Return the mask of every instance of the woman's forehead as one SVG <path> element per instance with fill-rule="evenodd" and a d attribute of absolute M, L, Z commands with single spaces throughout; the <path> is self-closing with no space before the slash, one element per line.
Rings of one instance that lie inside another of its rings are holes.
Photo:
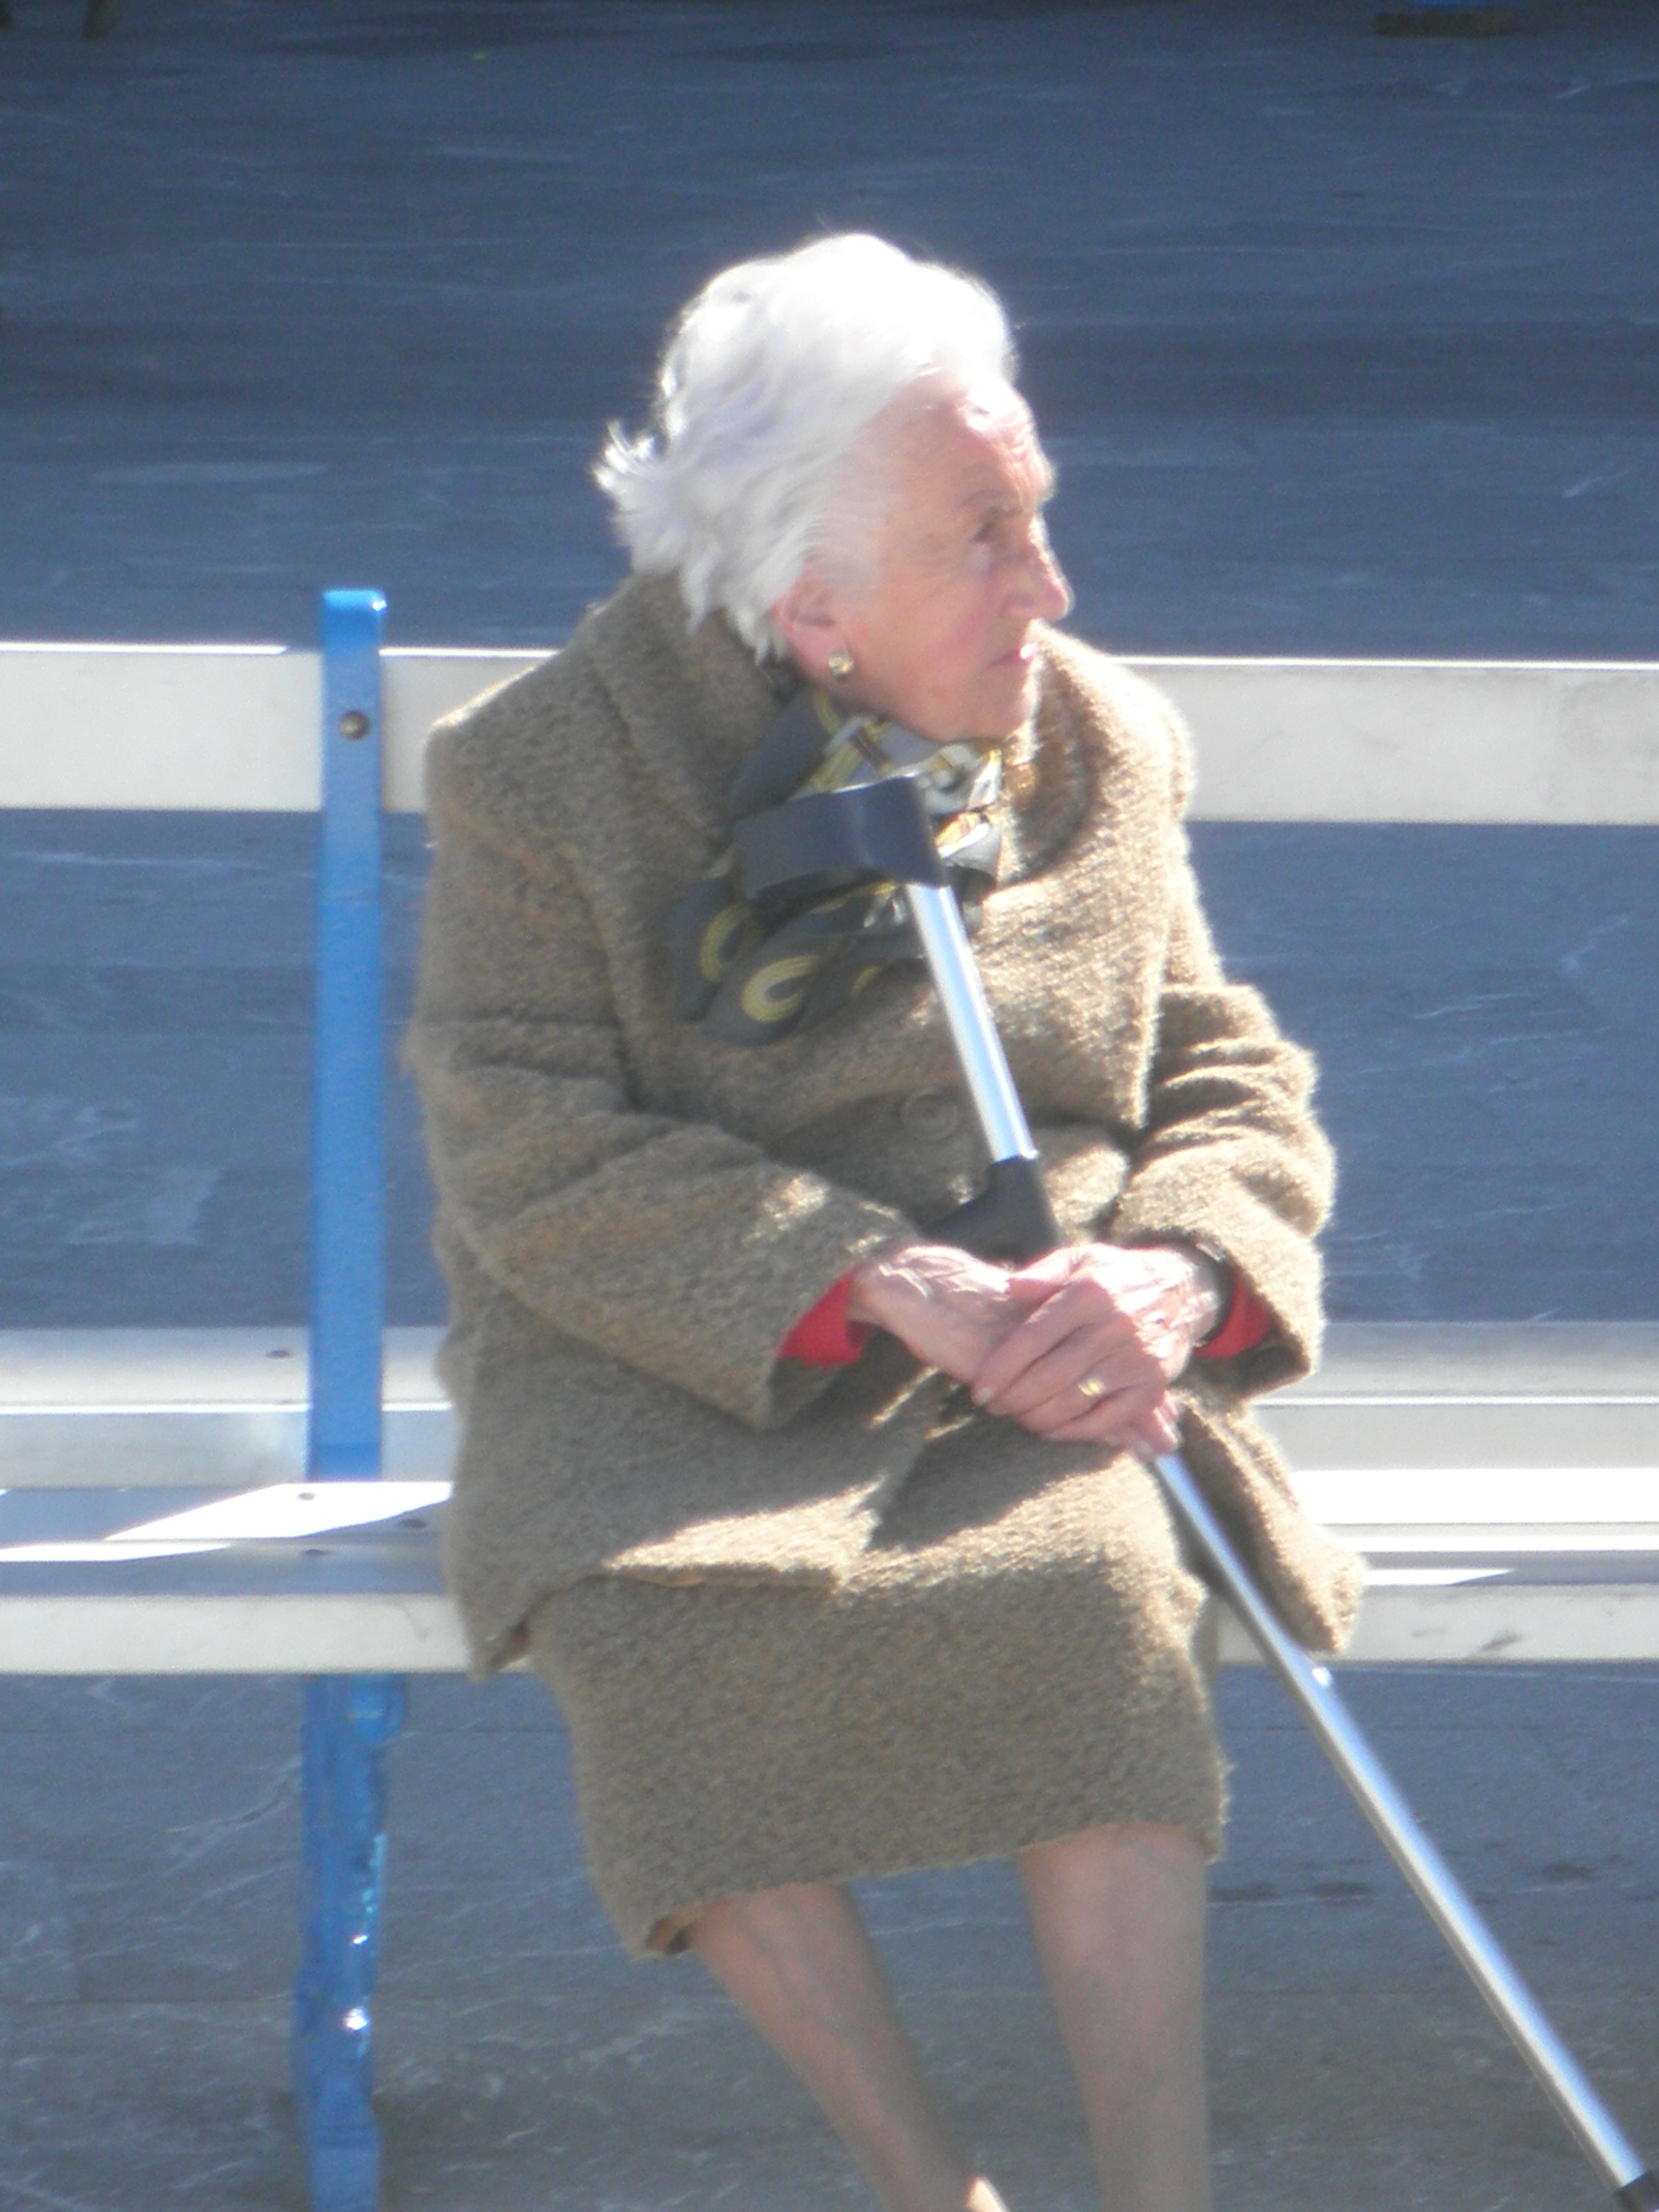
<path fill-rule="evenodd" d="M 900 445 L 901 464 L 912 478 L 912 488 L 943 502 L 968 508 L 1005 504 L 1041 505 L 1053 490 L 1054 471 L 1042 448 L 1029 408 L 1018 394 L 1005 386 L 994 392 L 973 392 L 933 403 L 914 417 Z"/>

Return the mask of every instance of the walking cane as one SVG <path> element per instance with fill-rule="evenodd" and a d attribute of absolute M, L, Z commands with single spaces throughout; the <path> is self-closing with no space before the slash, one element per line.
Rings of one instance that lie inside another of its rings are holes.
<path fill-rule="evenodd" d="M 985 1189 L 933 1232 L 985 1256 L 1030 1261 L 1064 1243 L 1042 1180 L 1035 1148 L 943 862 L 938 854 L 920 792 L 908 778 L 898 777 L 793 801 L 738 824 L 735 834 L 750 894 L 830 867 L 901 881 L 991 1162 Z M 1216 1586 L 1226 1598 L 1433 1922 L 1550 2099 L 1589 2163 L 1627 2212 L 1659 2212 L 1659 2181 L 1626 2138 L 1366 1742 L 1340 1697 L 1328 1669 L 1315 1663 L 1279 1622 L 1182 1457 L 1160 1454 L 1153 1462 L 1175 1516 Z"/>

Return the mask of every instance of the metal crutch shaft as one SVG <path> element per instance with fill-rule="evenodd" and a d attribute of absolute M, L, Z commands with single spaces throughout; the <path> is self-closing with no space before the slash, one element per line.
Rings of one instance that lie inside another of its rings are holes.
<path fill-rule="evenodd" d="M 1326 1668 L 1314 1663 L 1275 1617 L 1185 1462 L 1174 1454 L 1160 1455 L 1154 1463 L 1176 1517 L 1263 1656 L 1279 1677 L 1347 1789 L 1582 2148 L 1626 2212 L 1659 2212 L 1659 2182 L 1620 2130 L 1368 1745 L 1344 1705 Z M 936 885 L 910 882 L 905 894 L 995 1173 L 1012 1168 L 1027 1194 L 1035 1186 L 1042 1226 L 1018 1249 L 1006 1236 L 975 1243 L 974 1248 L 1030 1259 L 1060 1240 L 1036 1167 L 1036 1153 L 952 891 Z M 939 1232 L 969 1243 L 974 1229 L 975 1200 Z"/>
<path fill-rule="evenodd" d="M 1284 1628 L 1259 1592 L 1215 1512 L 1181 1457 L 1162 1454 L 1154 1463 L 1181 1522 L 1258 1649 L 1287 1688 L 1308 1725 L 1428 1914 L 1527 2063 L 1586 2155 L 1620 2199 L 1632 2208 L 1659 2204 L 1659 2190 L 1487 1928 L 1481 1916 L 1418 1821 L 1348 1712 L 1326 1668 L 1315 1663 Z M 1647 2195 L 1629 2193 L 1645 2184 Z"/>

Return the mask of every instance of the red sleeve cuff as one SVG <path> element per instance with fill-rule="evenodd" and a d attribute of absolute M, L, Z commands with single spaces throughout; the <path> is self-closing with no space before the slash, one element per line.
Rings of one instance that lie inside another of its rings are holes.
<path fill-rule="evenodd" d="M 846 1312 L 854 1278 L 851 1270 L 835 1283 L 793 1325 L 779 1345 L 777 1357 L 823 1366 L 849 1365 L 859 1357 L 872 1330 L 870 1324 L 849 1321 Z"/>
<path fill-rule="evenodd" d="M 1197 1360 L 1215 1361 L 1236 1357 L 1254 1347 L 1269 1334 L 1273 1325 L 1273 1314 L 1237 1273 L 1232 1275 L 1232 1296 L 1227 1312 L 1217 1330 L 1194 1351 L 1193 1357 Z"/>

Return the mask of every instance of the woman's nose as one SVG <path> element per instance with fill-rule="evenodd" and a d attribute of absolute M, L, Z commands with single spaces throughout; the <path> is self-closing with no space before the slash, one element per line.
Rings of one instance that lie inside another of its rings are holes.
<path fill-rule="evenodd" d="M 1045 537 L 1033 540 L 1022 567 L 1022 591 L 1036 618 L 1053 621 L 1064 616 L 1073 604 L 1073 593 Z"/>
<path fill-rule="evenodd" d="M 1042 566 L 1048 599 L 1043 609 L 1043 619 L 1058 620 L 1069 612 L 1074 602 L 1074 596 L 1067 580 L 1051 552 L 1044 549 Z"/>

